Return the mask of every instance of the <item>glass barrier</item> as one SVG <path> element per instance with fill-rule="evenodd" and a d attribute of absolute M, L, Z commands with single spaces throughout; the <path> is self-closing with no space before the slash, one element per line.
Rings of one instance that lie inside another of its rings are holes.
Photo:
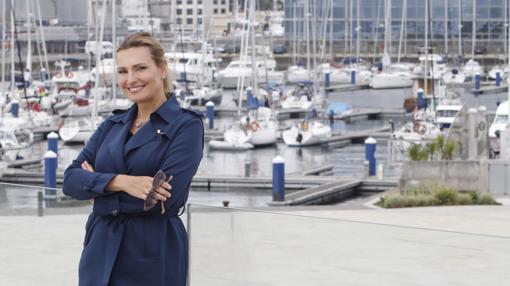
<path fill-rule="evenodd" d="M 193 205 L 188 208 L 188 229 L 190 237 L 190 267 L 189 286 L 270 285 L 494 285 L 501 285 L 510 280 L 510 237 L 473 234 L 360 222 L 295 215 L 288 211 L 282 213 Z"/>

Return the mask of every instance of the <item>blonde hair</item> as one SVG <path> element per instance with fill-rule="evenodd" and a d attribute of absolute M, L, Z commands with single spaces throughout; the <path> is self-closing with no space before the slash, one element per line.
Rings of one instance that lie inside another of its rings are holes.
<path fill-rule="evenodd" d="M 166 60 L 164 56 L 164 50 L 160 43 L 153 36 L 153 35 L 147 32 L 138 32 L 127 36 L 118 48 L 117 52 L 131 48 L 138 47 L 148 47 L 151 55 L 152 60 L 155 62 L 158 67 L 168 70 Z M 163 86 L 165 94 L 167 98 L 172 91 L 172 86 L 169 80 L 169 72 L 167 72 L 167 77 L 163 79 Z"/>

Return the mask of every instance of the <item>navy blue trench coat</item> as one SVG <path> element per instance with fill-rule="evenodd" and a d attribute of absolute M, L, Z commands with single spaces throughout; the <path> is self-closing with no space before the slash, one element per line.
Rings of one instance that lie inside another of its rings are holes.
<path fill-rule="evenodd" d="M 187 201 L 190 183 L 197 170 L 203 154 L 203 125 L 200 114 L 180 108 L 175 96 L 171 96 L 159 109 L 150 115 L 150 120 L 126 142 L 126 137 L 137 114 L 136 104 L 126 111 L 117 111 L 100 125 L 79 155 L 65 171 L 63 189 L 66 195 L 82 200 L 94 199 L 93 211 L 88 218 L 83 250 L 79 265 L 79 285 L 86 286 L 113 285 L 159 285 L 182 286 L 186 284 L 188 261 L 188 248 L 187 235 L 183 224 L 177 214 Z M 163 170 L 167 176 L 173 175 L 171 192 L 173 196 L 165 202 L 166 213 L 162 216 L 160 202 L 149 212 L 143 212 L 144 201 L 123 192 L 111 192 L 104 189 L 115 175 L 120 174 L 139 176 L 154 176 L 158 170 Z M 95 172 L 89 172 L 80 168 L 83 161 L 88 161 L 94 168 Z"/>

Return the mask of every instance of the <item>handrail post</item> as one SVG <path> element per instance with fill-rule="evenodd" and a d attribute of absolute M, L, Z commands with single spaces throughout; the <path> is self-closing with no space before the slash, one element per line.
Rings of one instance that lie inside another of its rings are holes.
<path fill-rule="evenodd" d="M 39 190 L 37 196 L 38 213 L 38 216 L 41 217 L 43 216 L 43 194 L 41 190 Z"/>
<path fill-rule="evenodd" d="M 187 226 L 188 244 L 188 258 L 187 277 L 187 286 L 190 286 L 191 278 L 191 251 L 191 205 L 189 202 L 186 207 L 186 222 Z"/>

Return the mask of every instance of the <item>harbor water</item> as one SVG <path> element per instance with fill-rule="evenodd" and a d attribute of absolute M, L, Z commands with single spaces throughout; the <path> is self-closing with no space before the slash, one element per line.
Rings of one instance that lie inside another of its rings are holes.
<path fill-rule="evenodd" d="M 286 174 L 298 174 L 305 170 L 320 166 L 333 165 L 332 175 L 343 176 L 362 176 L 364 172 L 364 146 L 360 144 L 351 144 L 342 148 L 333 149 L 321 146 L 315 146 L 300 148 L 289 147 L 280 142 L 275 145 L 244 151 L 233 151 L 211 150 L 206 145 L 203 158 L 197 174 L 241 176 L 245 176 L 245 165 L 249 161 L 251 177 L 270 177 L 272 170 L 271 160 L 278 155 L 284 157 Z M 223 200 L 229 200 L 231 205 L 239 207 L 255 207 L 266 206 L 271 199 L 271 190 L 262 189 L 237 188 L 228 186 L 224 188 L 213 188 L 209 191 L 201 188 L 192 188 L 189 201 L 194 203 L 220 206 Z M 334 92 L 329 95 L 329 102 L 341 102 L 351 104 L 353 109 L 362 108 L 385 108 L 390 109 L 401 108 L 405 98 L 411 96 L 411 89 L 398 89 L 394 90 L 363 90 L 344 92 Z M 0 209 L 27 208 L 35 208 L 37 204 L 37 189 L 0 185 Z M 336 120 L 332 129 L 337 133 L 370 129 L 388 126 L 388 119 L 382 119 L 372 120 L 361 119 L 348 122 Z M 467 92 L 461 97 L 468 107 L 476 107 L 477 104 L 486 106 L 489 112 L 495 112 L 497 103 L 507 99 L 507 93 L 480 95 L 478 99 L 473 95 Z M 65 145 L 60 141 L 59 146 L 59 173 L 63 171 L 79 153 L 83 145 Z M 384 175 L 389 176 L 398 176 L 400 172 L 399 165 L 388 165 L 387 160 L 387 149 L 386 140 L 380 140 L 377 144 L 376 158 L 378 163 L 384 163 Z M 32 158 L 42 158 L 46 150 L 46 141 L 35 142 L 32 148 Z M 216 119 L 216 128 L 223 130 L 232 123 L 232 117 L 223 116 Z M 228 90 L 224 96 L 222 105 L 234 105 Z M 291 120 L 287 120 L 281 123 L 287 125 L 292 124 Z M 399 126 L 404 122 L 396 121 L 394 125 Z"/>

